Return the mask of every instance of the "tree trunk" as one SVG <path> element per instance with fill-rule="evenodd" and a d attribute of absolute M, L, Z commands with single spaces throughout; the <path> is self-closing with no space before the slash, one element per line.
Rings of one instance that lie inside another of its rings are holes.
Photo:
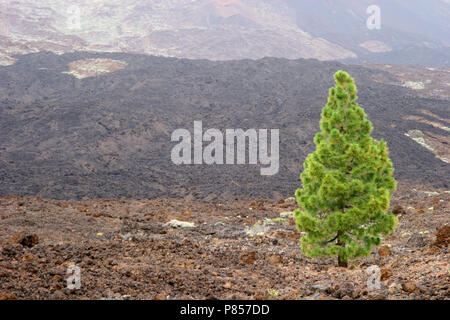
<path fill-rule="evenodd" d="M 341 267 L 347 268 L 348 266 L 348 265 L 347 261 L 342 260 L 341 256 L 338 256 L 338 266 Z"/>
<path fill-rule="evenodd" d="M 341 267 L 347 268 L 348 266 L 347 260 L 344 261 L 344 260 L 340 254 L 338 257 L 338 266 Z M 338 231 L 337 245 L 342 246 L 340 247 L 345 247 L 345 242 L 342 242 L 339 237 L 340 237 L 341 233 L 342 235 L 341 231 Z"/>

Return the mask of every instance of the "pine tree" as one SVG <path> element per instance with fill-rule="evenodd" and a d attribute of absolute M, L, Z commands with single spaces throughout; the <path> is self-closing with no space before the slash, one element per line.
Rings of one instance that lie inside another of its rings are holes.
<path fill-rule="evenodd" d="M 302 188 L 296 190 L 296 197 L 300 208 L 294 211 L 298 230 L 307 233 L 301 239 L 301 249 L 306 256 L 315 257 L 338 256 L 338 266 L 347 267 L 348 259 L 369 255 L 372 247 L 381 245 L 381 233 L 386 235 L 394 230 L 397 224 L 397 218 L 391 213 L 386 213 L 390 205 L 391 192 L 396 189 L 396 180 L 392 177 L 393 171 L 392 163 L 388 156 L 387 144 L 383 140 L 377 141 L 370 136 L 373 128 L 364 111 L 357 103 L 357 90 L 353 79 L 345 71 L 339 71 L 334 74 L 336 86 L 330 89 L 328 101 L 322 112 L 320 124 L 321 131 L 317 133 L 314 139 L 316 150 L 307 156 L 303 165 L 304 169 L 301 174 Z"/>

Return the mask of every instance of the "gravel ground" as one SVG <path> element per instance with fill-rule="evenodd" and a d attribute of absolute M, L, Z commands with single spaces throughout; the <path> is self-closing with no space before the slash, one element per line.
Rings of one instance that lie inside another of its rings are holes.
<path fill-rule="evenodd" d="M 399 225 L 395 233 L 385 239 L 382 247 L 373 250 L 371 256 L 351 261 L 348 269 L 337 267 L 335 259 L 311 259 L 302 255 L 298 243 L 300 235 L 288 213 L 297 207 L 292 198 L 278 201 L 258 199 L 208 203 L 178 199 L 139 199 L 57 200 L 11 196 L 0 198 L 0 299 L 450 299 L 450 267 L 448 254 L 450 193 L 445 190 L 431 190 L 423 186 L 400 185 L 392 201 L 392 206 L 399 218 Z M 67 289 L 67 267 L 77 265 L 81 272 L 81 289 Z M 381 285 L 379 289 L 370 289 L 367 284 L 368 278 L 367 269 L 373 265 L 380 267 Z M 179 226 L 177 221 L 188 222 Z"/>

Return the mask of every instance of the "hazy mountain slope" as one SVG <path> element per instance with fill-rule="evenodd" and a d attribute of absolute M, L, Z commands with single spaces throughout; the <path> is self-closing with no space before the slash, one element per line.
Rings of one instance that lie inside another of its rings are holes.
<path fill-rule="evenodd" d="M 86 0 L 74 1 L 52 0 L 0 0 L 0 64 L 7 65 L 14 61 L 13 55 L 48 50 L 58 53 L 78 51 L 98 51 L 140 53 L 177 57 L 219 60 L 271 57 L 298 58 L 314 58 L 322 60 L 358 59 L 353 61 L 382 61 L 395 62 L 401 60 L 405 50 L 418 47 L 418 51 L 406 52 L 406 63 L 428 65 L 449 66 L 448 57 L 450 50 L 450 3 L 442 0 L 412 0 L 407 2 L 399 0 L 329 0 L 325 1 L 297 0 L 148 0 Z M 381 8 L 381 30 L 369 30 L 365 24 L 369 16 L 366 11 L 367 7 L 374 4 Z M 433 61 L 428 54 L 422 54 L 420 49 L 426 49 L 439 58 Z"/>
<path fill-rule="evenodd" d="M 341 45 L 357 54 L 359 58 L 348 60 L 352 62 L 370 61 L 376 63 L 393 63 L 438 66 L 450 66 L 450 2 L 441 0 L 413 0 L 409 1 L 395 0 L 361 0 L 299 1 L 287 0 L 288 4 L 296 13 L 298 26 L 313 35 Z M 366 11 L 370 5 L 376 5 L 380 8 L 381 20 L 380 29 L 369 30 L 366 25 L 366 21 L 369 15 Z"/>
<path fill-rule="evenodd" d="M 393 51 L 378 53 L 360 53 L 357 58 L 353 58 L 343 59 L 342 62 L 354 64 L 357 64 L 365 62 L 369 62 L 379 64 L 392 64 L 401 65 L 426 66 L 440 68 L 446 65 L 447 69 L 450 65 L 450 50 L 447 48 L 431 48 L 415 46 L 405 48 Z"/>
<path fill-rule="evenodd" d="M 315 38 L 298 28 L 295 21 L 295 14 L 281 1 L 269 1 L 249 0 L 245 1 L 177 0 L 152 1 L 146 0 L 115 0 L 70 2 L 59 0 L 21 1 L 3 0 L 0 5 L 0 15 L 3 24 L 0 30 L 0 45 L 3 64 L 11 63 L 11 53 L 26 53 L 39 51 L 44 49 L 59 52 L 86 50 L 142 53 L 191 58 L 206 58 L 216 60 L 246 58 L 261 58 L 265 56 L 296 58 L 338 59 L 356 56 L 352 52 L 320 38 Z M 79 9 L 79 21 L 74 17 Z"/>
<path fill-rule="evenodd" d="M 62 55 L 40 53 L 20 57 L 15 65 L 0 68 L 0 135 L 2 139 L 0 151 L 0 195 L 15 194 L 27 195 L 36 194 L 57 198 L 91 196 L 112 197 L 129 196 L 138 197 L 161 196 L 222 198 L 272 196 L 274 191 L 291 196 L 300 182 L 298 178 L 304 157 L 314 150 L 313 137 L 318 128 L 321 109 L 326 102 L 329 87 L 333 85 L 332 74 L 342 67 L 354 76 L 359 90 L 359 102 L 366 110 L 375 128 L 373 136 L 387 140 L 399 179 L 446 186 L 450 165 L 405 134 L 412 130 L 420 130 L 430 135 L 435 143 L 448 143 L 448 123 L 448 101 L 420 97 L 412 90 L 399 86 L 385 84 L 376 80 L 399 82 L 390 74 L 382 71 L 315 60 L 290 60 L 270 58 L 259 60 L 217 62 L 156 57 L 140 55 L 75 53 Z M 203 120 L 203 127 L 223 130 L 227 128 L 278 128 L 280 132 L 280 173 L 270 177 L 261 177 L 259 165 L 177 166 L 171 163 L 170 152 L 175 143 L 170 142 L 171 133 L 179 127 L 192 131 L 194 120 Z M 78 79 L 67 73 L 70 61 L 96 57 L 116 59 L 127 63 L 124 69 L 96 77 Z M 427 123 L 424 119 L 441 124 L 441 127 Z M 431 112 L 432 116 L 423 114 L 422 109 Z"/>
<path fill-rule="evenodd" d="M 381 40 L 394 49 L 401 49 L 406 45 L 419 44 L 431 46 L 450 45 L 450 2 L 440 0 L 412 0 L 408 1 L 396 0 L 349 0 L 303 1 L 286 0 L 291 8 L 296 11 L 298 27 L 316 36 L 324 37 L 329 40 L 335 38 L 335 41 L 344 42 L 346 47 L 353 46 L 357 51 L 360 43 L 369 40 Z M 369 15 L 366 11 L 370 5 L 376 5 L 380 8 L 381 20 L 380 29 L 369 30 L 366 25 L 366 21 Z"/>

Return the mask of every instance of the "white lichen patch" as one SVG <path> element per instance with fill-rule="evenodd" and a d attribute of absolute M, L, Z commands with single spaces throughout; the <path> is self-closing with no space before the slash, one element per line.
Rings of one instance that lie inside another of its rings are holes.
<path fill-rule="evenodd" d="M 294 215 L 292 211 L 290 212 L 281 212 L 280 215 L 281 218 L 289 218 L 294 217 Z"/>
<path fill-rule="evenodd" d="M 449 157 L 444 157 L 438 153 L 441 153 L 439 152 L 428 143 L 427 143 L 425 135 L 422 131 L 418 130 L 411 130 L 404 134 L 409 137 L 413 140 L 433 153 L 436 157 L 437 158 L 444 162 L 449 163 L 450 163 L 450 159 L 447 158 Z"/>
<path fill-rule="evenodd" d="M 406 81 L 403 85 L 406 87 L 416 90 L 421 90 L 425 89 L 425 86 L 423 82 Z"/>
<path fill-rule="evenodd" d="M 0 66 L 6 66 L 13 65 L 16 61 L 17 60 L 9 56 L 2 53 L 0 53 Z"/>
<path fill-rule="evenodd" d="M 265 233 L 270 230 L 270 227 L 264 223 L 256 222 L 251 228 L 247 228 L 246 230 L 246 234 L 249 236 L 264 236 Z"/>
<path fill-rule="evenodd" d="M 69 64 L 69 71 L 62 72 L 71 75 L 79 79 L 95 76 L 100 76 L 109 73 L 124 69 L 127 64 L 125 61 L 116 60 L 104 58 L 98 58 L 94 59 L 87 59 L 74 61 Z"/>
<path fill-rule="evenodd" d="M 416 116 L 404 116 L 403 119 L 416 121 L 418 122 L 427 124 L 443 130 L 448 131 L 450 132 L 450 128 L 443 125 L 443 124 L 433 121 L 428 120 L 422 117 Z M 448 122 L 448 120 L 442 118 L 438 118 L 438 120 L 446 122 Z M 432 116 L 431 112 L 426 115 Z"/>
<path fill-rule="evenodd" d="M 282 217 L 278 217 L 278 218 L 271 219 L 269 218 L 265 218 L 263 222 L 264 225 L 272 225 L 288 223 L 286 219 Z"/>
<path fill-rule="evenodd" d="M 423 193 L 429 196 L 435 196 L 439 195 L 439 193 L 435 191 L 423 191 Z"/>
<path fill-rule="evenodd" d="M 190 222 L 175 220 L 177 219 L 172 219 L 174 220 L 171 220 L 165 225 L 174 228 L 194 228 L 195 226 L 195 224 Z"/>
<path fill-rule="evenodd" d="M 358 45 L 363 48 L 364 48 L 369 51 L 375 53 L 379 53 L 388 52 L 392 51 L 392 48 L 388 45 L 380 41 L 374 40 L 368 40 Z"/>
<path fill-rule="evenodd" d="M 434 152 L 434 150 L 431 146 L 427 145 L 424 139 L 424 135 L 422 131 L 418 130 L 411 130 L 404 134 L 409 137 L 424 147 L 433 152 Z"/>

